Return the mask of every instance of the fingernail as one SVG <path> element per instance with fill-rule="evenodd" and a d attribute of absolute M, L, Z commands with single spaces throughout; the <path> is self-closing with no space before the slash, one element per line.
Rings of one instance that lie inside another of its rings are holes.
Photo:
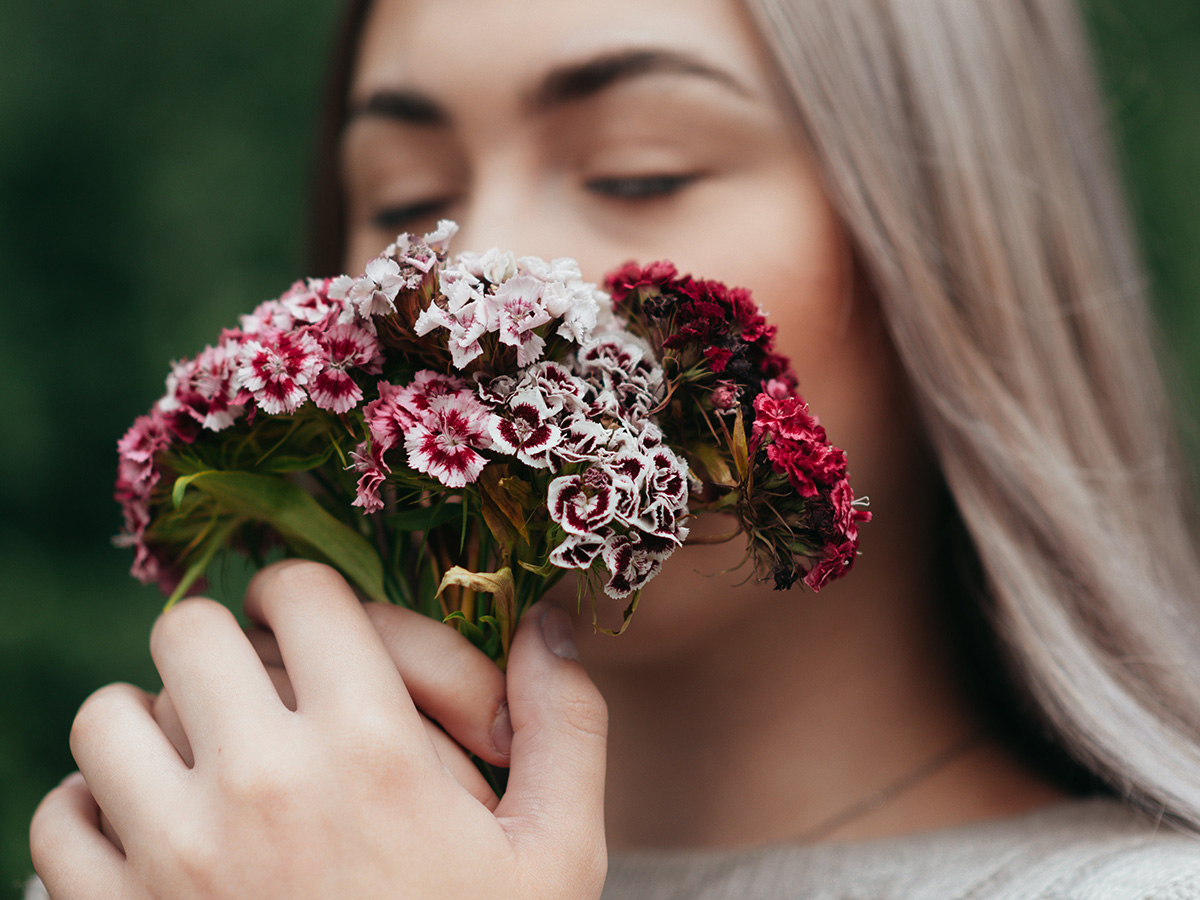
<path fill-rule="evenodd" d="M 557 606 L 550 606 L 543 615 L 541 622 L 541 627 L 544 639 L 550 651 L 559 658 L 575 660 L 579 659 L 570 618 L 562 608 Z"/>
<path fill-rule="evenodd" d="M 491 739 L 494 747 L 498 753 L 509 757 L 513 738 L 513 732 L 510 717 L 508 703 L 504 702 L 500 707 L 493 725 L 491 733 Z"/>

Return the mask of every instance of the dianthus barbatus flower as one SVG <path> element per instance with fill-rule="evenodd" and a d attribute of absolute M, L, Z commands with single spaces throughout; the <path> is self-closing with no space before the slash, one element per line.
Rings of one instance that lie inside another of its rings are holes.
<path fill-rule="evenodd" d="M 347 298 L 354 306 L 359 316 L 365 320 L 375 315 L 384 316 L 396 312 L 395 301 L 397 296 L 402 289 L 414 286 L 412 276 L 402 273 L 399 263 L 384 257 L 378 257 L 367 263 L 365 275 L 354 282 L 348 293 Z"/>
<path fill-rule="evenodd" d="M 294 412 L 306 399 L 304 387 L 320 368 L 322 356 L 321 349 L 314 337 L 306 332 L 285 332 L 270 339 L 246 341 L 240 348 L 236 375 L 237 383 L 251 393 L 261 409 L 271 415 Z"/>
<path fill-rule="evenodd" d="M 456 394 L 437 398 L 431 402 L 428 411 L 406 436 L 405 444 L 409 465 L 416 470 L 430 475 L 448 487 L 459 488 L 477 480 L 487 461 L 480 452 L 492 444 L 488 430 L 490 411 L 474 397 Z"/>
<path fill-rule="evenodd" d="M 489 430 L 495 450 L 515 456 L 521 461 L 535 468 L 548 468 L 550 464 L 548 452 L 561 441 L 561 430 L 548 420 L 549 412 L 542 397 L 537 391 L 530 390 L 516 394 L 507 402 L 506 407 L 490 418 Z"/>
<path fill-rule="evenodd" d="M 773 348 L 774 330 L 745 290 L 680 275 L 671 263 L 626 267 L 610 279 L 622 318 L 573 260 L 519 256 L 499 249 L 445 256 L 456 226 L 445 220 L 423 238 L 401 234 L 356 277 L 297 280 L 279 298 L 266 301 L 194 358 L 173 364 L 165 396 L 121 438 L 116 491 L 125 524 L 118 541 L 135 549 L 134 573 L 183 595 L 215 554 L 232 547 L 262 558 L 275 548 L 325 557 L 371 599 L 397 601 L 449 621 L 494 658 L 503 661 L 517 618 L 557 578 L 553 568 L 575 570 L 584 590 L 624 600 L 626 622 L 642 590 L 686 539 L 696 506 L 736 515 L 761 576 L 787 588 L 800 579 L 816 590 L 854 564 L 860 524 L 870 516 L 848 486 L 844 457 L 795 393 L 795 377 Z"/>
<path fill-rule="evenodd" d="M 328 331 L 315 333 L 323 353 L 308 390 L 317 407 L 339 413 L 344 413 L 357 406 L 363 398 L 362 390 L 349 373 L 348 369 L 357 368 L 367 373 L 378 372 L 380 364 L 379 346 L 375 336 L 360 326 L 353 324 L 333 325 Z"/>

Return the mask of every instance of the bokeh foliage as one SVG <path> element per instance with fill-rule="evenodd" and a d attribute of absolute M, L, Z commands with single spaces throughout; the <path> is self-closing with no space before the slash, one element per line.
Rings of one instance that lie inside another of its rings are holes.
<path fill-rule="evenodd" d="M 227 0 L 180 4 L 134 0 L 10 0 L 0 5 L 0 410 L 0 725 L 0 897 L 29 871 L 25 831 L 37 799 L 73 767 L 66 740 L 73 712 L 90 690 L 112 679 L 157 686 L 145 640 L 161 599 L 126 576 L 129 558 L 107 544 L 119 521 L 110 497 L 116 437 L 159 395 L 168 359 L 191 354 L 254 302 L 278 293 L 302 270 L 301 233 L 316 106 L 337 0 L 249 3 Z M 1194 409 L 1200 383 L 1200 0 L 1091 0 L 1089 9 L 1162 320 L 1177 360 L 1183 406 Z"/>

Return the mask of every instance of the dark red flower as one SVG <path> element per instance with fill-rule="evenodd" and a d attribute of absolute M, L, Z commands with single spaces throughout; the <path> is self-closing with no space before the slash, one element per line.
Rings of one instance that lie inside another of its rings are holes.
<path fill-rule="evenodd" d="M 658 261 L 642 267 L 631 261 L 606 278 L 606 287 L 612 295 L 614 306 L 619 306 L 632 291 L 640 289 L 649 289 L 660 292 L 664 286 L 676 278 L 678 273 L 674 264 L 668 261 Z"/>

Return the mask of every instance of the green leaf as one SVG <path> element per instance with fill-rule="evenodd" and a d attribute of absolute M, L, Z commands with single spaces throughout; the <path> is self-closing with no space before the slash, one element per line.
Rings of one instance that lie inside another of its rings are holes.
<path fill-rule="evenodd" d="M 373 601 L 388 602 L 383 582 L 383 565 L 376 551 L 367 539 L 329 513 L 309 494 L 298 486 L 281 478 L 240 471 L 210 471 L 193 474 L 181 489 L 177 481 L 175 492 L 178 497 L 190 486 L 212 497 L 223 511 L 235 516 L 267 523 L 302 554 L 335 566 Z"/>
<path fill-rule="evenodd" d="M 184 596 L 204 573 L 217 551 L 226 546 L 228 539 L 234 530 L 245 521 L 236 518 L 227 521 L 212 531 L 205 541 L 199 555 L 187 569 L 165 605 L 164 610 L 169 609 Z"/>
<path fill-rule="evenodd" d="M 173 487 L 172 498 L 174 508 L 178 509 L 181 507 L 186 489 L 196 478 L 206 474 L 210 474 L 213 470 L 206 470 L 177 478 Z"/>
<path fill-rule="evenodd" d="M 448 523 L 458 521 L 464 514 L 465 504 L 440 502 L 426 507 L 415 507 L 397 512 L 386 517 L 387 524 L 400 532 L 426 532 Z"/>
<path fill-rule="evenodd" d="M 548 577 L 560 569 L 549 562 L 548 562 L 539 567 L 523 560 L 518 560 L 518 564 L 524 569 L 543 578 Z"/>

